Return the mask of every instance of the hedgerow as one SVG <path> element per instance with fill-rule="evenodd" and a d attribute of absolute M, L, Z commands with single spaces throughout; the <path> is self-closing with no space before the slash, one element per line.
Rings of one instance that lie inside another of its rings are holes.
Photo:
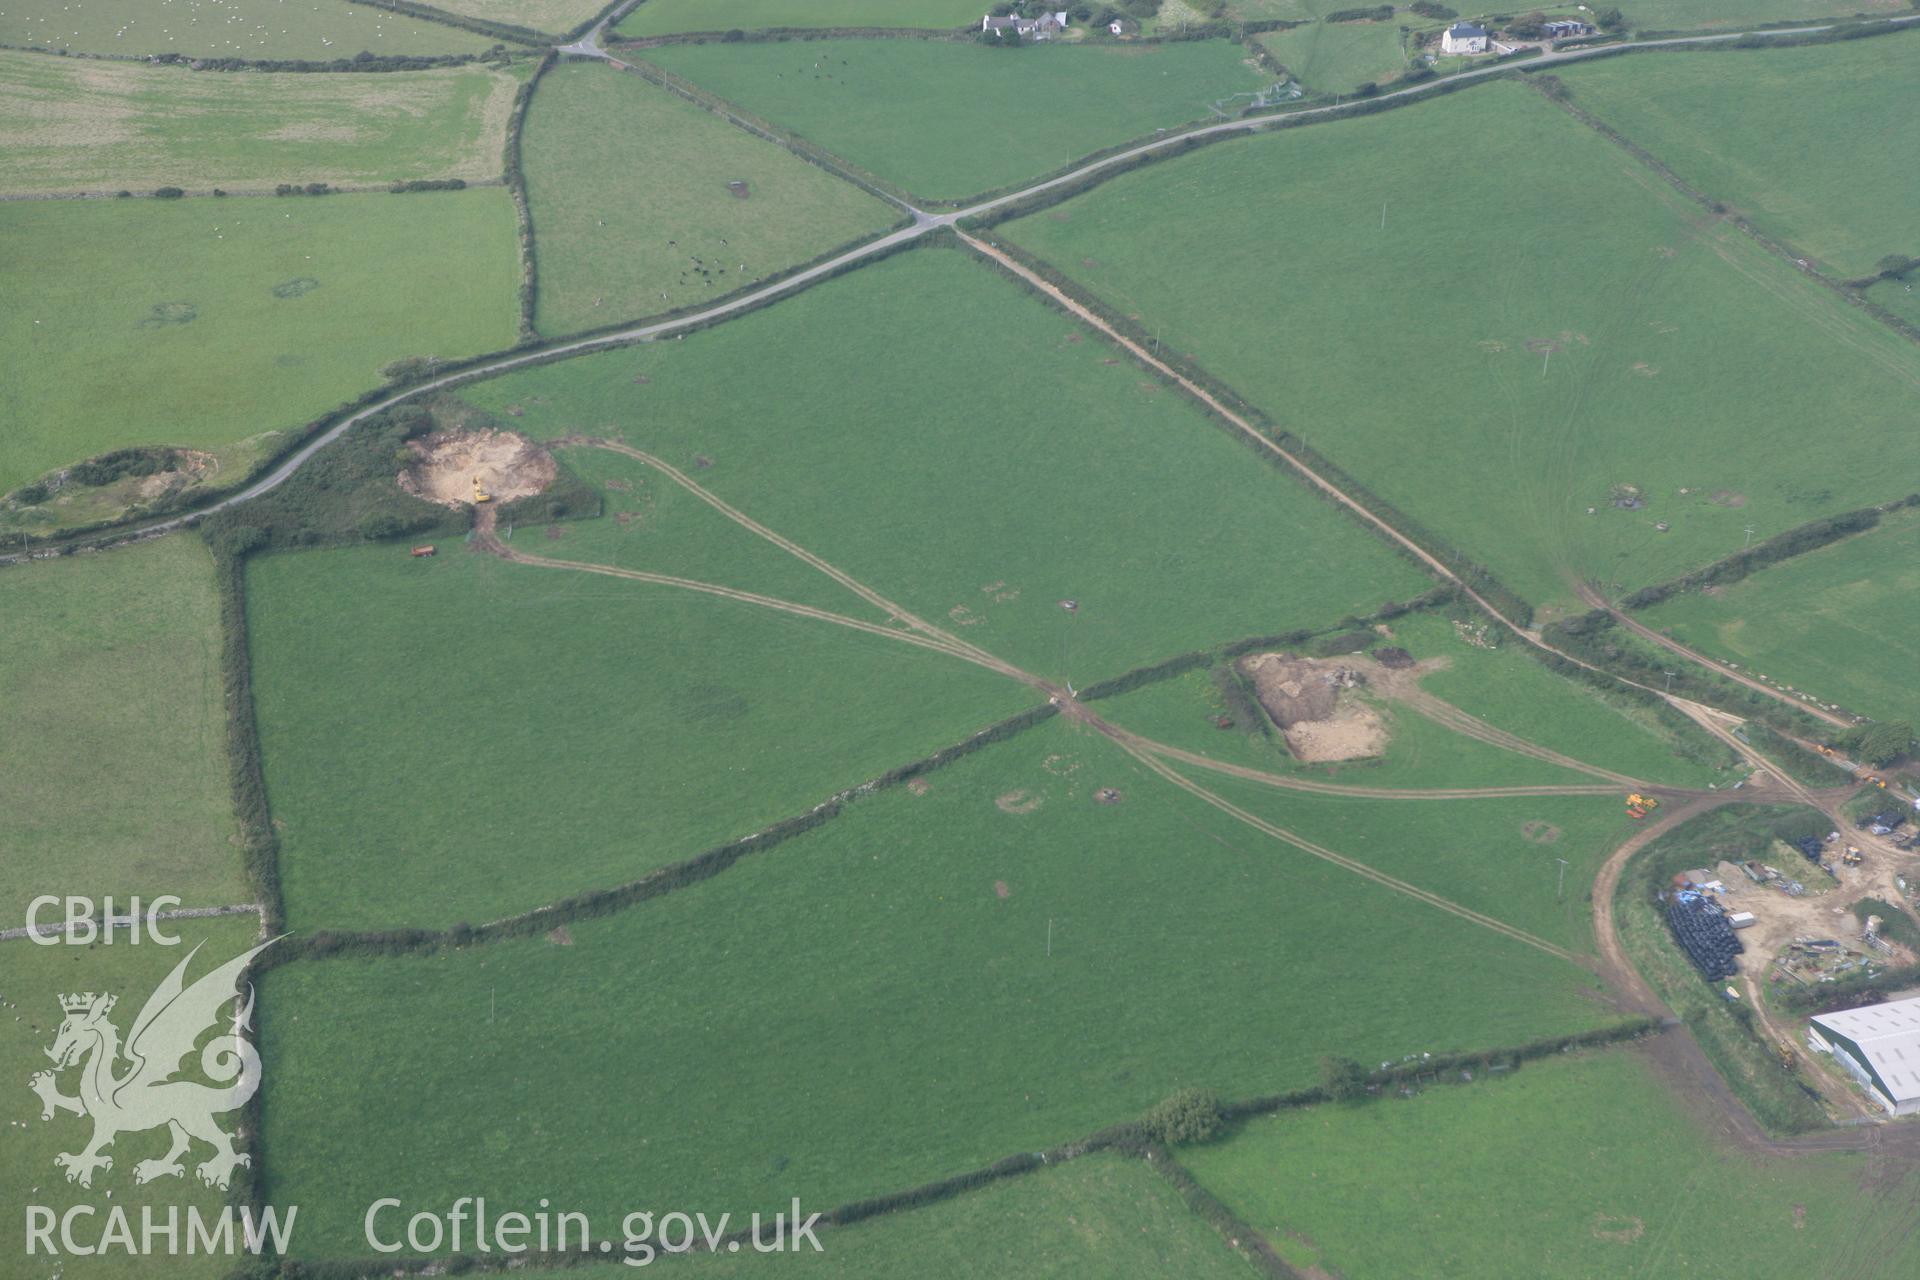
<path fill-rule="evenodd" d="M 1911 494 L 1892 503 L 1841 513 L 1800 525 L 1681 577 L 1641 589 L 1622 602 L 1627 609 L 1645 609 L 1681 592 L 1736 582 L 1763 568 L 1876 527 L 1884 513 L 1920 505 L 1920 494 Z"/>
<path fill-rule="evenodd" d="M 521 345 L 537 342 L 536 315 L 538 279 L 535 236 L 521 155 L 522 134 L 530 101 L 539 82 L 559 56 L 550 50 L 516 91 L 507 123 L 504 151 L 503 176 L 516 210 L 523 270 L 519 294 L 519 328 Z"/>

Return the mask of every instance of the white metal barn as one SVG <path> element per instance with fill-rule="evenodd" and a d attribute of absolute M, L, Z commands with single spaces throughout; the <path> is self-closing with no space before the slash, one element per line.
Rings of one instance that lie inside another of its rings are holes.
<path fill-rule="evenodd" d="M 1920 1110 L 1920 997 L 1812 1017 L 1808 1035 L 1810 1045 L 1817 1050 L 1831 1053 L 1872 1095 L 1877 1103 L 1894 1115 L 1908 1115 Z"/>

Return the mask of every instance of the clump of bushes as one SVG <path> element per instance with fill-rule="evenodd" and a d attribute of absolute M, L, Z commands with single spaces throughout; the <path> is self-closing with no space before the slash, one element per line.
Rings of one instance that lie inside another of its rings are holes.
<path fill-rule="evenodd" d="M 1328 1056 L 1321 1059 L 1321 1086 L 1327 1097 L 1334 1101 L 1356 1101 L 1368 1096 L 1369 1073 L 1360 1064 L 1349 1058 Z"/>
<path fill-rule="evenodd" d="M 1141 1119 L 1141 1129 L 1151 1140 L 1170 1146 L 1205 1142 L 1219 1135 L 1225 1122 L 1222 1104 L 1217 1094 L 1210 1090 L 1190 1087 L 1175 1092 L 1150 1109 Z"/>
<path fill-rule="evenodd" d="M 1888 721 L 1859 726 L 1839 735 L 1836 744 L 1848 754 L 1866 763 L 1879 767 L 1891 765 L 1912 753 L 1915 746 L 1913 725 L 1906 721 Z"/>
<path fill-rule="evenodd" d="M 165 449 L 131 448 L 111 452 L 75 465 L 69 471 L 69 477 L 77 483 L 91 487 L 99 487 L 126 477 L 145 477 L 164 470 L 174 470 L 177 464 Z"/>

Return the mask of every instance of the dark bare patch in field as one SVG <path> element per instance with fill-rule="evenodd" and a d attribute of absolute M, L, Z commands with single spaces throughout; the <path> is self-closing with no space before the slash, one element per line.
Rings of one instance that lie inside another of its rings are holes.
<path fill-rule="evenodd" d="M 1530 820 L 1521 826 L 1521 833 L 1525 839 L 1538 844 L 1550 844 L 1558 842 L 1562 836 L 1562 830 L 1555 825 L 1542 820 Z"/>
<path fill-rule="evenodd" d="M 728 193 L 737 199 L 745 200 L 750 198 L 749 184 L 743 180 L 734 180 L 727 183 Z"/>
<path fill-rule="evenodd" d="M 190 323 L 197 318 L 197 306 L 189 302 L 165 302 L 152 305 L 149 315 L 140 321 L 141 328 L 157 328 Z"/>

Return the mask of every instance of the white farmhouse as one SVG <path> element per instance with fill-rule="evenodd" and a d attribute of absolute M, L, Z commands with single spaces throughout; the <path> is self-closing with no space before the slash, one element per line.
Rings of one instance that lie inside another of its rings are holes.
<path fill-rule="evenodd" d="M 1017 16 L 984 16 L 981 31 L 1001 35 L 1010 29 L 1019 37 L 1036 40 L 1047 40 L 1065 32 L 1068 26 L 1068 14 L 1064 11 L 1043 13 L 1039 18 L 1029 18 Z"/>
<path fill-rule="evenodd" d="M 1462 21 L 1454 24 L 1443 33 L 1441 45 L 1444 54 L 1478 54 L 1488 51 L 1489 33 L 1485 28 L 1475 24 Z"/>

